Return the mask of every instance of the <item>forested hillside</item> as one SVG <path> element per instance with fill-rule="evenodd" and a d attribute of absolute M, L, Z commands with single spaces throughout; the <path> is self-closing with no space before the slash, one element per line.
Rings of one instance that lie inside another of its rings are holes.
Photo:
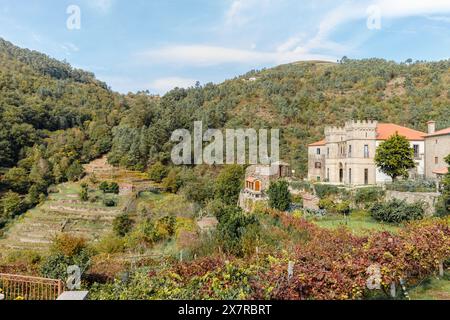
<path fill-rule="evenodd" d="M 374 119 L 386 122 L 393 122 L 425 131 L 426 122 L 431 119 L 437 120 L 439 128 L 450 126 L 450 61 L 405 63 L 400 64 L 379 59 L 359 60 L 344 59 L 338 63 L 312 62 L 300 62 L 260 71 L 255 71 L 217 85 L 213 84 L 199 85 L 189 89 L 176 89 L 159 98 L 144 92 L 123 96 L 111 91 L 91 73 L 75 69 L 66 63 L 56 61 L 42 54 L 18 48 L 0 39 L 0 171 L 3 175 L 0 186 L 2 197 L 0 222 L 15 216 L 44 198 L 50 185 L 79 178 L 82 174 L 81 164 L 108 152 L 110 163 L 144 171 L 152 164 L 159 161 L 169 165 L 172 145 L 169 141 L 172 131 L 181 128 L 192 129 L 194 120 L 203 120 L 204 127 L 217 128 L 280 128 L 282 140 L 281 157 L 292 164 L 300 177 L 306 173 L 306 145 L 323 137 L 323 130 L 326 125 L 336 125 L 350 119 Z"/>
<path fill-rule="evenodd" d="M 282 128 L 282 158 L 290 162 L 300 175 L 306 174 L 306 145 L 322 138 L 324 126 L 342 124 L 349 119 L 373 119 L 385 122 L 391 122 L 426 131 L 426 122 L 432 119 L 437 121 L 439 127 L 450 127 L 450 61 L 427 63 L 420 62 L 400 64 L 379 59 L 359 60 L 343 59 L 340 63 L 300 62 L 258 72 L 253 71 L 243 76 L 217 85 L 209 84 L 188 89 L 176 89 L 163 96 L 159 101 L 141 94 L 127 97 L 131 109 L 127 111 L 120 125 L 114 129 L 113 147 L 110 156 L 110 162 L 140 169 L 157 160 L 168 161 L 171 146 L 168 142 L 172 131 L 177 128 L 192 128 L 194 120 L 203 120 L 211 128 L 233 127 L 274 128 Z"/>
<path fill-rule="evenodd" d="M 35 205 L 46 195 L 48 186 L 52 184 L 74 179 L 82 174 L 81 163 L 97 157 L 111 149 L 111 128 L 118 124 L 123 107 L 120 96 L 110 91 L 105 84 L 96 80 L 92 74 L 72 68 L 69 64 L 57 61 L 39 53 L 16 47 L 0 38 L 0 163 L 1 173 L 5 173 L 1 180 L 0 191 L 3 196 L 1 204 L 0 226 L 8 219 Z"/>

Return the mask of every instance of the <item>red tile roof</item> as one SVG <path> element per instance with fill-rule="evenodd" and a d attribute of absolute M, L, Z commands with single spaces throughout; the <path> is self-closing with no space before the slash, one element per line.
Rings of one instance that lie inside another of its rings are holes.
<path fill-rule="evenodd" d="M 387 140 L 397 132 L 400 135 L 405 137 L 411 141 L 419 141 L 424 140 L 426 133 L 415 130 L 405 127 L 394 124 L 388 123 L 379 123 L 377 126 L 377 140 Z"/>
<path fill-rule="evenodd" d="M 324 146 L 326 145 L 326 141 L 325 139 L 311 144 L 309 144 L 310 147 L 319 146 Z"/>
<path fill-rule="evenodd" d="M 437 136 L 450 134 L 450 127 L 445 129 L 444 129 L 436 132 L 432 134 L 429 134 L 425 137 L 432 137 Z"/>
<path fill-rule="evenodd" d="M 427 134 L 419 131 L 402 126 L 390 123 L 379 123 L 377 126 L 377 140 L 386 140 L 388 139 L 397 133 L 402 136 L 406 137 L 409 141 L 423 141 Z M 322 146 L 326 145 L 326 139 L 310 144 L 309 143 L 309 147 Z M 434 133 L 434 135 L 441 135 L 445 134 L 450 133 L 450 128 Z M 427 136 L 433 136 L 432 134 Z"/>
<path fill-rule="evenodd" d="M 434 170 L 433 171 L 434 174 L 443 175 L 444 175 L 448 173 L 448 169 L 449 168 L 446 167 L 442 168 Z"/>

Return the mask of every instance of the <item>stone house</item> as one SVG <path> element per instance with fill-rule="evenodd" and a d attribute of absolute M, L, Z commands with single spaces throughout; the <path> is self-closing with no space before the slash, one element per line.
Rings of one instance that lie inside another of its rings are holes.
<path fill-rule="evenodd" d="M 249 212 L 256 201 L 266 201 L 267 199 L 266 191 L 269 187 L 271 182 L 279 179 L 291 177 L 292 172 L 289 164 L 282 162 L 277 162 L 270 165 L 253 165 L 246 168 L 244 189 L 241 191 L 239 199 L 239 206 Z"/>
<path fill-rule="evenodd" d="M 436 123 L 433 121 L 428 122 L 428 123 L 428 133 L 425 137 L 425 176 L 430 179 L 438 179 L 444 175 L 448 173 L 448 165 L 445 161 L 445 159 L 450 153 L 450 127 L 436 132 Z"/>
<path fill-rule="evenodd" d="M 119 186 L 119 195 L 128 195 L 132 194 L 135 190 L 135 188 L 133 184 L 127 183 L 120 183 Z"/>
<path fill-rule="evenodd" d="M 327 182 L 334 184 L 357 185 L 372 185 L 389 182 L 391 178 L 380 171 L 374 161 L 376 150 L 381 143 L 396 133 L 406 137 L 414 149 L 416 166 L 410 173 L 413 177 L 421 177 L 425 175 L 425 133 L 391 123 L 379 123 L 375 121 L 351 121 L 346 123 L 344 127 L 326 127 L 325 132 L 325 139 L 308 146 L 308 180 Z"/>

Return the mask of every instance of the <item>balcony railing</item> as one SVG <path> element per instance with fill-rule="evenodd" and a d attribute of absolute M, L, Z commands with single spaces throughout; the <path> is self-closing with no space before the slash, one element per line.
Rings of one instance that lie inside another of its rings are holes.
<path fill-rule="evenodd" d="M 64 291 L 64 283 L 60 280 L 25 276 L 6 274 L 0 274 L 0 289 L 2 289 L 5 300 L 56 300 Z"/>

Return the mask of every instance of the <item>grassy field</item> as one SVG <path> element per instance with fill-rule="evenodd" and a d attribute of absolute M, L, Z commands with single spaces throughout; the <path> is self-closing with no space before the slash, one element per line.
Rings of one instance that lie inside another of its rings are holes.
<path fill-rule="evenodd" d="M 379 222 L 372 218 L 367 212 L 363 211 L 354 211 L 347 219 L 341 215 L 329 215 L 325 217 L 318 219 L 316 218 L 312 220 L 321 227 L 329 229 L 335 229 L 339 227 L 344 226 L 348 227 L 354 233 L 359 235 L 363 235 L 368 233 L 372 231 L 385 231 L 394 232 L 398 231 L 400 227 L 395 225 L 388 224 Z"/>
<path fill-rule="evenodd" d="M 410 296 L 412 300 L 450 300 L 450 274 L 448 271 L 442 279 L 434 278 L 430 278 L 424 281 L 418 286 L 410 291 Z"/>

